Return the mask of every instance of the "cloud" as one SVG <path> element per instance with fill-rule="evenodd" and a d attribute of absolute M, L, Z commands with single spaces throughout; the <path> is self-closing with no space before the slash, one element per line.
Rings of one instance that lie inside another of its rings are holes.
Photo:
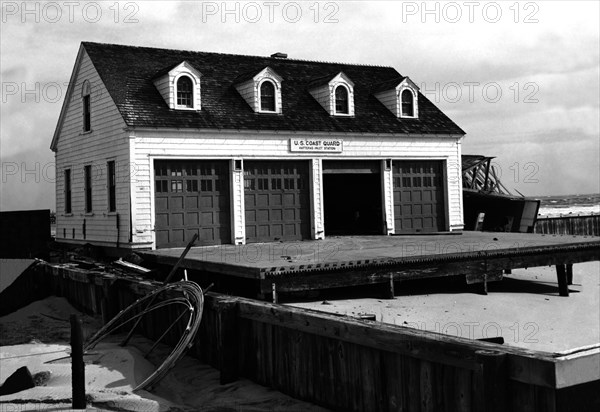
<path fill-rule="evenodd" d="M 600 141 L 597 135 L 589 135 L 581 131 L 569 129 L 558 129 L 518 141 L 506 140 L 501 137 L 490 139 L 467 138 L 463 143 L 463 154 L 483 154 L 496 157 L 494 162 L 499 172 L 501 180 L 505 186 L 516 194 L 515 189 L 529 196 L 556 194 L 600 193 L 600 159 L 597 155 L 600 151 Z"/>
<path fill-rule="evenodd" d="M 32 95 L 3 95 L 0 123 L 2 162 L 51 162 L 54 154 L 48 149 L 63 101 L 51 102 L 42 95 L 42 88 L 49 83 L 65 84 L 69 79 L 81 40 L 228 53 L 269 55 L 277 51 L 288 53 L 291 58 L 373 64 L 392 66 L 426 88 L 440 87 L 438 98 L 428 95 L 433 102 L 468 132 L 463 151 L 497 156 L 508 168 L 512 162 L 526 163 L 533 157 L 540 167 L 541 184 L 529 186 L 517 183 L 525 192 L 566 193 L 571 186 L 574 191 L 598 191 L 598 152 L 600 103 L 599 6 L 598 2 L 518 2 L 519 15 L 515 16 L 514 2 L 495 2 L 502 8 L 502 18 L 496 23 L 489 23 L 482 15 L 483 2 L 475 11 L 473 23 L 469 22 L 464 2 L 453 2 L 463 8 L 459 23 L 446 22 L 442 12 L 449 2 L 299 2 L 302 15 L 294 24 L 282 9 L 292 2 L 280 2 L 271 19 L 263 2 L 257 2 L 263 14 L 259 22 L 251 23 L 243 13 L 244 3 L 238 3 L 240 22 L 235 22 L 236 14 L 224 14 L 224 8 L 234 9 L 236 3 L 208 2 L 140 2 L 116 2 L 97 2 L 102 8 L 101 18 L 95 23 L 92 15 L 81 14 L 87 3 L 80 3 L 71 23 L 65 13 L 59 22 L 32 21 L 30 17 L 23 23 L 19 14 L 0 24 L 0 58 L 2 82 L 24 83 L 27 89 L 40 85 L 39 99 Z M 53 204 L 53 185 L 11 181 L 2 186 L 2 205 Z M 462 99 L 454 102 L 439 93 L 451 82 L 461 86 Z M 502 89 L 502 98 L 493 104 L 482 92 L 485 85 L 494 83 Z M 476 98 L 470 102 L 466 82 L 478 82 Z M 423 7 L 434 8 L 437 3 L 440 12 L 438 24 L 435 14 L 422 15 Z M 408 15 L 403 8 L 415 4 L 419 9 L 418 14 Z M 45 195 L 22 195 L 25 191 L 36 187 Z M 537 103 L 526 104 L 523 100 L 533 91 Z M 210 4 L 219 7 L 216 14 L 205 14 Z M 538 23 L 523 23 L 528 15 L 537 19 Z M 550 174 L 549 168 L 560 174 Z"/>

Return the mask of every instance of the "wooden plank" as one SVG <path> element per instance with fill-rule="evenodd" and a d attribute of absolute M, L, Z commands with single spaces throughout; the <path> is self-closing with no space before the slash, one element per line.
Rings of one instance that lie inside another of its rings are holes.
<path fill-rule="evenodd" d="M 220 383 L 223 385 L 237 380 L 238 374 L 238 346 L 240 339 L 238 335 L 237 320 L 237 301 L 234 300 L 230 301 L 221 301 L 218 311 L 219 331 L 219 336 L 218 347 L 220 362 Z"/>
<path fill-rule="evenodd" d="M 375 325 L 349 318 L 341 318 L 334 315 L 296 308 L 279 306 L 261 302 L 255 302 L 240 298 L 239 315 L 243 318 L 309 333 L 341 340 L 365 346 L 471 370 L 476 370 L 475 351 L 480 350 L 496 350 L 498 345 L 485 342 L 450 336 L 428 331 L 416 330 L 399 326 L 379 323 Z M 509 373 L 511 378 L 542 386 L 555 387 L 555 360 L 551 354 L 506 346 L 501 351 L 509 355 Z"/>
<path fill-rule="evenodd" d="M 477 351 L 476 356 L 482 367 L 482 383 L 484 403 L 484 410 L 487 412 L 504 412 L 506 409 L 506 393 L 507 395 L 506 383 L 508 375 L 507 372 L 507 358 L 506 354 L 496 351 Z"/>
<path fill-rule="evenodd" d="M 420 395 L 421 411 L 426 412 L 435 412 L 434 397 L 433 391 L 434 389 L 432 366 L 431 362 L 422 359 L 419 365 L 420 369 Z"/>
<path fill-rule="evenodd" d="M 440 277 L 462 275 L 469 273 L 485 274 L 485 262 L 479 262 L 451 262 L 440 264 L 421 264 L 413 266 L 407 264 L 401 269 L 395 268 L 385 269 L 363 268 L 362 269 L 346 267 L 341 270 L 332 272 L 313 272 L 299 273 L 288 276 L 276 276 L 270 277 L 271 281 L 275 282 L 279 291 L 299 291 L 330 288 L 358 285 L 390 283 L 390 276 L 395 281 L 410 279 Z"/>
<path fill-rule="evenodd" d="M 379 351 L 372 348 L 364 347 L 358 347 L 358 354 L 360 358 L 360 367 L 362 371 L 362 387 L 363 397 L 361 410 L 368 410 L 374 408 L 377 410 L 382 410 L 381 387 L 382 387 L 380 374 L 381 370 Z"/>
<path fill-rule="evenodd" d="M 560 389 L 594 381 L 600 381 L 600 348 L 594 347 L 588 350 L 563 356 L 557 359 L 556 368 L 556 387 Z"/>
<path fill-rule="evenodd" d="M 184 259 L 180 266 L 183 268 L 207 272 L 218 274 L 255 279 L 262 279 L 260 268 L 252 267 L 245 265 L 239 265 L 223 262 L 214 262 L 202 259 L 197 257 L 191 256 Z M 151 252 L 138 252 L 142 257 L 153 263 L 162 264 L 171 266 L 177 262 L 179 257 L 162 254 L 167 252 L 157 251 Z"/>
<path fill-rule="evenodd" d="M 408 411 L 417 411 L 421 410 L 421 397 L 420 360 L 418 359 L 406 357 L 405 360 L 408 366 L 407 370 L 408 394 Z"/>
<path fill-rule="evenodd" d="M 453 409 L 459 412 L 467 412 L 473 410 L 472 403 L 472 377 L 474 372 L 458 368 L 454 368 L 454 376 L 455 384 Z"/>
<path fill-rule="evenodd" d="M 381 391 L 384 396 L 384 398 L 387 402 L 381 410 L 392 411 L 398 411 L 407 410 L 403 403 L 405 396 L 402 390 L 405 386 L 405 383 L 402 377 L 402 371 L 401 356 L 397 354 L 385 351 L 381 351 L 381 372 L 382 380 Z"/>
<path fill-rule="evenodd" d="M 534 254 L 525 255 L 503 256 L 496 257 L 492 259 L 487 259 L 488 269 L 497 269 L 501 270 L 523 268 L 570 263 L 576 263 L 590 261 L 595 261 L 599 259 L 599 252 L 598 248 L 591 248 L 587 247 L 582 250 L 572 250 L 568 251 L 554 250 L 541 250 Z"/>
<path fill-rule="evenodd" d="M 536 407 L 536 399 L 535 388 L 536 387 L 519 382 L 511 381 L 508 385 L 507 390 L 510 395 L 506 400 L 507 402 L 507 410 L 523 412 L 546 412 Z M 481 407 L 479 410 L 483 410 Z M 483 391 L 481 393 L 483 396 Z"/>

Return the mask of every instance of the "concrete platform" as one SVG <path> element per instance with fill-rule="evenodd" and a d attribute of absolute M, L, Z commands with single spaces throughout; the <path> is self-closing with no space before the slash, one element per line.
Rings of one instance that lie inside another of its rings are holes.
<path fill-rule="evenodd" d="M 600 237 L 566 236 L 513 233 L 469 232 L 453 232 L 445 234 L 402 236 L 364 236 L 332 237 L 324 240 L 280 243 L 257 243 L 240 246 L 230 245 L 199 247 L 192 248 L 182 263 L 182 267 L 222 278 L 240 278 L 256 281 L 260 294 L 317 289 L 388 282 L 393 296 L 393 283 L 398 280 L 455 275 L 465 275 L 468 283 L 484 283 L 502 279 L 503 272 L 518 268 L 555 265 L 571 265 L 579 262 L 600 260 Z M 182 248 L 141 252 L 144 258 L 159 264 L 174 265 L 182 252 Z"/>

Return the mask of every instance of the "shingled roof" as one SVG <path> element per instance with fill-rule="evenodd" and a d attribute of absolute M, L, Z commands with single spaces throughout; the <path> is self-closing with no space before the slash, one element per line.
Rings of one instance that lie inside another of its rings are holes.
<path fill-rule="evenodd" d="M 277 58 L 174 50 L 83 42 L 83 46 L 127 125 L 135 127 L 204 128 L 217 129 L 365 133 L 464 134 L 462 130 L 423 95 L 418 95 L 419 119 L 398 119 L 381 103 L 373 95 L 373 86 L 402 77 L 395 69 L 388 67 L 316 62 Z M 185 60 L 202 73 L 202 110 L 198 112 L 173 110 L 169 108 L 154 85 L 153 80 L 156 76 L 177 65 Z M 283 115 L 254 113 L 233 85 L 244 74 L 258 72 L 268 66 L 282 77 Z M 354 83 L 355 116 L 342 118 L 329 115 L 308 91 L 308 85 L 315 80 L 343 71 Z"/>

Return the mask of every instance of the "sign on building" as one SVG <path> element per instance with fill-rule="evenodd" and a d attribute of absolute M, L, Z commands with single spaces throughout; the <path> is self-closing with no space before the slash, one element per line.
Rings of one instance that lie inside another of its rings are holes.
<path fill-rule="evenodd" d="M 343 150 L 343 143 L 342 139 L 323 139 L 301 138 L 290 138 L 290 152 L 322 152 L 341 153 Z"/>

